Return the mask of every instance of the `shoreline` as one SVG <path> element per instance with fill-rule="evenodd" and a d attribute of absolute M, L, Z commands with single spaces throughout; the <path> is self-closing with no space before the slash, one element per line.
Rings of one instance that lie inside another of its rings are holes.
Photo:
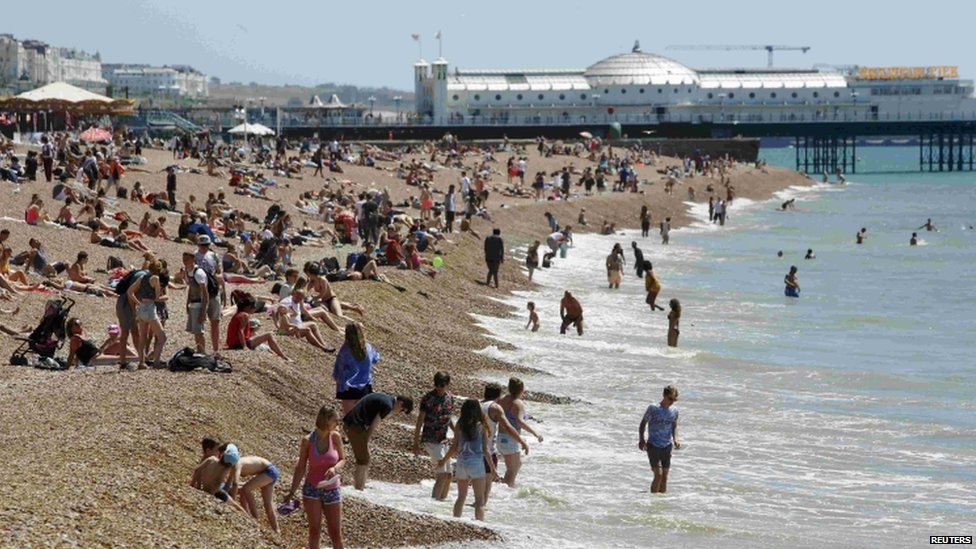
<path fill-rule="evenodd" d="M 15 540 L 38 543 L 56 539 L 65 531 L 72 542 L 86 544 L 110 539 L 117 544 L 159 543 L 190 546 L 202 536 L 217 545 L 292 546 L 304 542 L 304 514 L 281 519 L 283 535 L 275 536 L 185 486 L 202 435 L 217 435 L 278 464 L 284 479 L 290 479 L 299 437 L 312 423 L 316 409 L 335 394 L 328 373 L 333 356 L 311 353 L 294 341 L 285 341 L 285 350 L 300 361 L 287 365 L 263 353 L 227 352 L 236 372 L 230 375 L 152 371 L 121 375 L 111 367 L 92 372 L 48 372 L 9 366 L 0 375 L 0 419 L 9 426 L 1 452 L 11 472 L 0 477 L 12 489 L 3 510 Z M 499 209 L 505 198 L 492 197 L 494 224 L 501 227 L 508 251 L 501 273 L 502 290 L 479 285 L 484 273 L 480 241 L 470 235 L 450 237 L 459 245 L 446 247 L 445 272 L 433 279 L 410 272 L 383 271 L 410 291 L 399 295 L 388 286 L 368 283 L 339 283 L 334 286 L 343 299 L 364 304 L 367 339 L 384 355 L 376 370 L 377 390 L 408 393 L 418 397 L 428 389 L 433 371 L 445 369 L 452 373 L 454 394 L 481 395 L 480 372 L 495 371 L 505 375 L 519 369 L 476 352 L 493 342 L 468 313 L 496 315 L 510 311 L 508 306 L 489 298 L 532 287 L 510 250 L 547 234 L 543 212 L 548 210 L 573 225 L 580 206 L 586 206 L 591 229 L 598 228 L 604 217 L 622 228 L 636 226 L 640 202 L 650 202 L 654 227 L 664 215 L 670 215 L 675 229 L 692 222 L 682 197 L 665 197 L 659 180 L 639 195 L 615 193 L 560 203 L 524 203 Z M 502 541 L 491 528 L 490 508 L 486 527 L 405 512 L 364 502 L 348 489 L 343 528 L 349 545 L 400 545 L 457 542 L 475 539 Z M 408 452 L 412 422 L 399 420 L 379 432 L 370 478 L 410 484 L 429 477 L 429 462 Z M 792 171 L 770 168 L 768 175 L 748 168 L 732 176 L 739 198 L 771 198 L 773 193 L 810 180 Z M 77 233 L 5 220 L 0 225 L 12 229 L 11 247 L 23 249 L 28 234 L 44 240 L 59 258 L 79 246 Z M 96 337 L 112 316 L 100 299 L 82 296 L 75 312 L 88 321 Z M 46 296 L 30 295 L 9 324 L 29 323 L 38 317 Z M 191 189 L 199 193 L 225 186 L 224 180 L 201 177 L 181 190 L 181 202 Z M 172 320 L 167 351 L 187 344 L 180 312 Z M 2 208 L 3 214 L 17 219 L 28 195 L 21 194 Z M 72 502 L 70 514 L 44 511 L 50 498 Z M 170 259 L 187 247 L 160 241 L 158 251 Z M 80 244 L 91 253 L 93 267 L 108 256 L 104 249 Z M 76 480 L 70 491 L 57 484 L 42 492 L 51 477 Z M 322 250 L 302 249 L 295 262 L 322 255 Z M 159 186 L 159 175 L 139 173 L 134 177 Z M 477 219 L 473 228 L 484 236 L 492 225 Z M 375 172 L 349 174 L 364 186 Z M 10 352 L 13 340 L 3 337 L 0 352 Z M 283 195 L 308 187 L 295 181 Z M 166 153 L 153 151 L 153 163 L 165 160 Z M 455 170 L 444 170 L 442 181 L 458 176 Z M 266 204 L 245 204 L 257 215 Z M 72 455 L 69 461 L 50 459 L 58 455 Z M 337 344 L 339 336 L 328 334 L 328 343 Z M 552 165 L 573 159 L 557 156 Z M 538 394 L 543 400 L 562 396 Z M 282 481 L 275 495 L 283 496 Z M 128 262 L 138 254 L 124 254 Z"/>

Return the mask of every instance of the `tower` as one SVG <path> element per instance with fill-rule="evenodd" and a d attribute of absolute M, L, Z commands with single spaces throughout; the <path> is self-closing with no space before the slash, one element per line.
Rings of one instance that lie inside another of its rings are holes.
<path fill-rule="evenodd" d="M 431 101 L 430 74 L 430 65 L 422 58 L 414 64 L 415 82 L 415 109 L 417 114 L 421 116 L 426 115 L 432 115 Z"/>
<path fill-rule="evenodd" d="M 436 123 L 442 123 L 447 114 L 447 96 L 448 62 L 442 57 L 438 57 L 432 65 L 432 74 L 433 80 L 432 84 L 433 112 L 433 116 Z"/>

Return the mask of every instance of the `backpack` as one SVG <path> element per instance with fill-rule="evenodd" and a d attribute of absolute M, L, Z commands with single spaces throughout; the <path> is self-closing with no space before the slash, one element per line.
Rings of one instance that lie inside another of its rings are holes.
<path fill-rule="evenodd" d="M 207 290 L 208 296 L 213 297 L 217 296 L 219 291 L 219 285 L 215 277 L 210 273 L 204 269 L 200 267 L 196 267 L 194 271 L 194 277 L 196 270 L 200 270 L 204 272 L 206 276 L 207 280 Z"/>
<path fill-rule="evenodd" d="M 352 269 L 355 265 L 359 258 L 361 254 L 357 252 L 352 252 L 347 255 L 346 265 L 346 269 Z"/>
<path fill-rule="evenodd" d="M 322 260 L 321 263 L 326 273 L 334 272 L 340 270 L 340 263 L 336 257 L 327 257 Z"/>
<path fill-rule="evenodd" d="M 149 272 L 144 270 L 134 269 L 125 274 L 117 283 L 115 287 L 115 291 L 120 296 L 125 294 L 135 281 L 138 278 L 147 274 Z"/>
<path fill-rule="evenodd" d="M 194 353 L 193 349 L 186 347 L 174 354 L 168 362 L 168 370 L 175 372 L 182 372 L 193 371 L 200 368 L 204 368 L 212 372 L 228 373 L 232 371 L 232 367 L 225 362 L 221 362 L 211 356 Z"/>

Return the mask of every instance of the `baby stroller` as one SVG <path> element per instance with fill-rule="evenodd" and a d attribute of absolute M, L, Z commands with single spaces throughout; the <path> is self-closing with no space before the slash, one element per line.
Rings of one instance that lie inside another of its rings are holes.
<path fill-rule="evenodd" d="M 71 298 L 64 296 L 50 300 L 46 303 L 44 315 L 36 328 L 25 338 L 15 338 L 22 342 L 13 353 L 10 361 L 12 365 L 29 365 L 28 353 L 37 354 L 43 364 L 59 364 L 54 358 L 54 354 L 62 345 L 66 338 L 66 331 L 65 327 L 69 312 L 75 303 Z"/>

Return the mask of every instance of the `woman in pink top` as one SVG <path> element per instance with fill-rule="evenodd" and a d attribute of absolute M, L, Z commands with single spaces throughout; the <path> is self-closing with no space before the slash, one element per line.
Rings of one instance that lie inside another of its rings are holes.
<path fill-rule="evenodd" d="M 295 467 L 290 491 L 286 497 L 286 501 L 292 501 L 301 482 L 303 504 L 309 525 L 309 549 L 316 549 L 320 547 L 321 523 L 323 512 L 326 519 L 326 525 L 332 547 L 342 549 L 340 471 L 344 461 L 344 456 L 341 436 L 337 431 L 339 416 L 333 407 L 324 406 L 319 410 L 316 420 L 316 429 L 301 440 L 299 460 Z"/>

